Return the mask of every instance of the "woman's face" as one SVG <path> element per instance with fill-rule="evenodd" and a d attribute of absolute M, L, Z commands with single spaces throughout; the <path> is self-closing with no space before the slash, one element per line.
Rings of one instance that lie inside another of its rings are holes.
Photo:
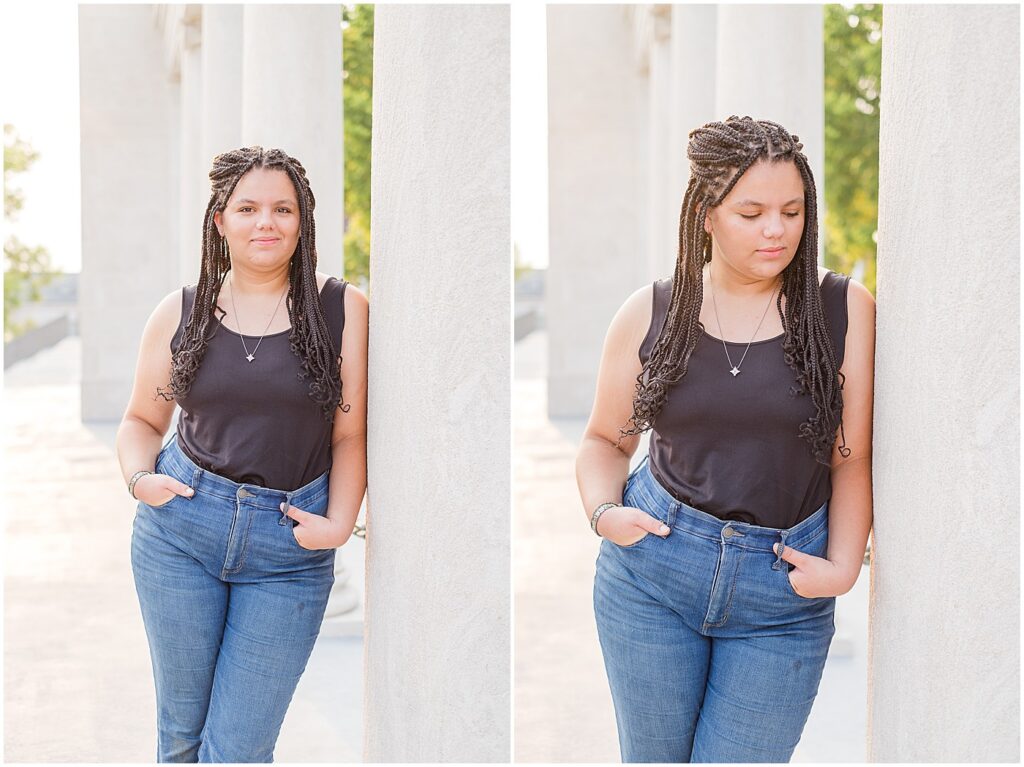
<path fill-rule="evenodd" d="M 233 265 L 241 263 L 258 270 L 272 270 L 287 264 L 295 251 L 299 236 L 300 218 L 296 191 L 287 173 L 278 169 L 254 168 L 241 177 L 223 211 L 215 213 L 214 220 L 220 233 L 227 239 Z"/>
<path fill-rule="evenodd" d="M 759 159 L 744 173 L 720 205 L 708 211 L 704 224 L 713 241 L 712 260 L 716 259 L 738 275 L 753 280 L 771 279 L 782 272 L 793 259 L 801 241 L 805 218 L 804 187 L 797 165 L 791 161 L 774 162 Z"/>

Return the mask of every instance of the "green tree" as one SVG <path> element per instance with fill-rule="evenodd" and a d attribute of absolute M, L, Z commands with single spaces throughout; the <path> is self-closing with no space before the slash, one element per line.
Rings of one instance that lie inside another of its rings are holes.
<path fill-rule="evenodd" d="M 40 289 L 55 278 L 47 250 L 41 246 L 29 247 L 13 236 L 9 236 L 4 244 L 4 341 L 9 341 L 32 326 L 31 322 L 14 323 L 11 318 L 15 310 L 26 301 L 35 301 L 41 297 Z M 4 214 L 6 222 L 11 223 L 25 202 L 21 192 L 14 184 L 15 175 L 26 172 L 40 156 L 29 144 L 18 137 L 12 124 L 4 124 Z"/>
<path fill-rule="evenodd" d="M 882 5 L 824 5 L 825 91 L 825 194 L 824 248 L 826 266 L 841 273 L 860 272 L 862 283 L 875 293 L 879 147 L 879 98 L 881 83 Z"/>
<path fill-rule="evenodd" d="M 369 277 L 370 237 L 372 102 L 374 5 L 345 5 L 343 9 L 343 69 L 345 208 L 344 258 L 346 279 L 367 284 Z"/>

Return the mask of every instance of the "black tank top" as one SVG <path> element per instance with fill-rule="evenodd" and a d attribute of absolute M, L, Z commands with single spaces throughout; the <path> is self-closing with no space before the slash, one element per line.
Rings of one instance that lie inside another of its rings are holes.
<path fill-rule="evenodd" d="M 252 363 L 247 361 L 239 335 L 223 326 L 215 315 L 208 327 L 208 347 L 187 396 L 176 399 L 182 410 L 177 427 L 177 443 L 196 465 L 237 482 L 253 484 L 289 492 L 309 483 L 331 467 L 331 424 L 324 420 L 320 406 L 309 397 L 309 379 L 299 380 L 303 365 L 290 348 L 289 330 L 264 336 Z M 319 292 L 336 358 L 339 354 L 345 319 L 344 298 L 346 282 L 330 277 Z M 197 285 L 183 287 L 181 319 L 170 345 L 173 354 L 177 350 L 195 299 Z M 251 354 L 260 337 L 246 335 L 244 339 Z"/>
<path fill-rule="evenodd" d="M 815 414 L 810 394 L 790 396 L 789 389 L 796 384 L 796 373 L 784 362 L 781 336 L 751 343 L 739 375 L 732 377 L 721 341 L 702 331 L 688 364 L 687 374 L 670 389 L 652 428 L 648 455 L 653 476 L 677 499 L 718 518 L 782 529 L 792 527 L 815 512 L 831 495 L 830 467 L 817 462 L 798 432 L 800 424 Z M 849 278 L 829 271 L 820 286 L 824 312 L 840 369 L 844 357 L 847 320 L 846 296 Z M 645 365 L 667 316 L 673 281 L 667 279 L 654 282 L 652 322 L 638 353 Z M 729 354 L 737 364 L 747 344 L 729 342 Z"/>

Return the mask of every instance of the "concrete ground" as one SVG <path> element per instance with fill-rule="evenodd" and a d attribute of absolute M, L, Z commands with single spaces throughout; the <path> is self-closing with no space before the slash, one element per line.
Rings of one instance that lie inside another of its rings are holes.
<path fill-rule="evenodd" d="M 618 762 L 619 758 L 614 716 L 594 623 L 591 588 L 599 541 L 590 531 L 576 490 L 573 465 L 576 448 L 585 426 L 584 419 L 551 421 L 546 415 L 545 383 L 546 335 L 536 331 L 516 344 L 513 396 L 514 447 L 515 709 L 515 762 Z M 815 703 L 792 761 L 796 762 L 862 762 L 866 760 L 866 684 L 868 573 L 865 567 L 853 591 L 837 599 L 836 632 Z M 647 448 L 642 444 L 633 461 L 638 462 Z"/>
<path fill-rule="evenodd" d="M 155 698 L 148 650 L 130 567 L 129 547 L 135 504 L 124 489 L 113 444 L 117 423 L 88 427 L 79 422 L 80 339 L 72 337 L 10 368 L 5 372 L 3 450 L 7 509 L 4 542 L 4 759 L 8 762 L 155 762 Z M 362 664 L 361 609 L 326 621 L 283 725 L 274 758 L 280 762 L 359 762 L 362 751 Z M 352 590 L 363 594 L 363 541 L 354 537 L 343 549 Z"/>

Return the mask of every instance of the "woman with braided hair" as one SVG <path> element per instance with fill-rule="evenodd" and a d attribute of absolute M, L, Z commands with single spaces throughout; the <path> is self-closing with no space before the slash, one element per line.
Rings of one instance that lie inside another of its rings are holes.
<path fill-rule="evenodd" d="M 687 154 L 692 171 L 680 214 L 679 247 L 674 276 L 634 292 L 614 316 L 604 344 L 594 405 L 577 458 L 577 481 L 592 528 L 602 538 L 594 585 L 594 611 L 614 704 L 623 761 L 652 762 L 782 762 L 790 759 L 811 710 L 834 631 L 835 597 L 850 590 L 859 575 L 872 516 L 871 477 L 874 299 L 862 285 L 817 266 L 818 230 L 815 185 L 799 139 L 776 123 L 732 116 L 691 131 Z M 644 431 L 651 431 L 648 456 L 629 474 L 630 460 Z"/>
<path fill-rule="evenodd" d="M 256 146 L 218 154 L 210 174 L 212 189 L 203 224 L 201 272 L 198 283 L 170 293 L 154 310 L 143 333 L 132 395 L 117 435 L 118 458 L 130 493 L 138 500 L 131 543 L 132 567 L 150 649 L 157 697 L 157 759 L 161 762 L 269 762 L 287 709 L 317 637 L 334 578 L 335 550 L 350 537 L 366 486 L 367 300 L 356 288 L 316 270 L 314 198 L 302 164 L 282 151 Z M 182 409 L 175 434 L 164 443 L 176 402 Z"/>

